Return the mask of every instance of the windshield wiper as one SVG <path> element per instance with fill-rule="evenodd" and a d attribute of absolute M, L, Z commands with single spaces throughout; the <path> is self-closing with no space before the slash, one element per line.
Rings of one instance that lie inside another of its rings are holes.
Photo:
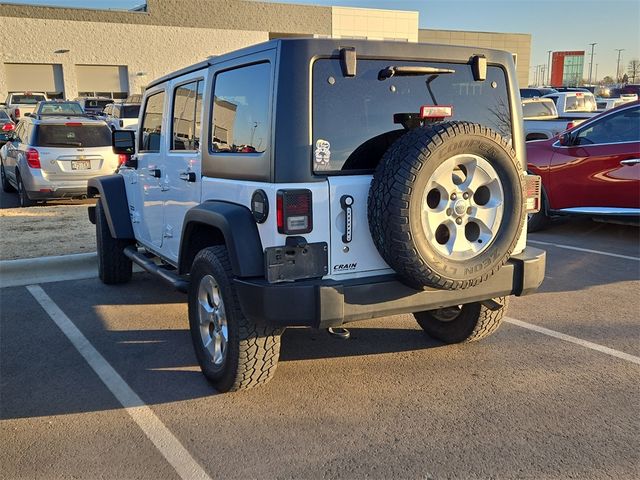
<path fill-rule="evenodd" d="M 379 71 L 377 79 L 381 81 L 396 76 L 416 76 L 431 75 L 450 74 L 455 73 L 455 70 L 451 69 L 421 66 L 389 66 Z"/>

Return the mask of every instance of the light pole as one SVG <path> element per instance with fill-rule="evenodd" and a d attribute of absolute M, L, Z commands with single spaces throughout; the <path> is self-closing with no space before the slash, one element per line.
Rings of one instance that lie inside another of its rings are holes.
<path fill-rule="evenodd" d="M 597 43 L 593 43 L 589 44 L 591 47 L 591 58 L 589 70 L 589 84 L 593 83 L 592 82 L 592 72 L 593 62 L 594 48 Z"/>
<path fill-rule="evenodd" d="M 626 49 L 615 49 L 618 53 L 617 61 L 616 76 L 616 83 L 619 83 L 620 81 L 620 75 L 619 68 L 621 57 L 621 52 L 625 50 Z"/>
<path fill-rule="evenodd" d="M 551 56 L 552 50 L 549 50 L 548 53 L 547 73 L 547 85 L 550 86 L 551 84 Z"/>

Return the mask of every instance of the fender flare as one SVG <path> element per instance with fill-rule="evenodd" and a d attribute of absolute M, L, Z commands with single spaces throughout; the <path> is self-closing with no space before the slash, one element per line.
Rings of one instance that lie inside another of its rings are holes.
<path fill-rule="evenodd" d="M 121 175 L 115 174 L 92 178 L 88 180 L 87 196 L 92 197 L 99 196 L 102 203 L 111 235 L 115 239 L 123 239 L 134 240 L 135 236 L 133 230 L 126 193 L 124 179 Z M 89 208 L 89 218 L 95 220 L 95 205 Z"/>
<path fill-rule="evenodd" d="M 242 205 L 221 201 L 207 201 L 188 210 L 184 219 L 182 231 L 179 258 L 179 274 L 186 274 L 190 268 L 189 258 L 195 254 L 191 250 L 191 235 L 198 226 L 212 227 L 219 230 L 226 246 L 234 275 L 238 277 L 253 277 L 264 276 L 264 254 L 256 223 L 249 209 Z M 205 245 L 210 246 L 221 242 L 210 242 Z"/>

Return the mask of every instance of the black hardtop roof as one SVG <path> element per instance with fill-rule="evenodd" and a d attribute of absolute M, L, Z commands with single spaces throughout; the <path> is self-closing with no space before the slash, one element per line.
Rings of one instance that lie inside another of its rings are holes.
<path fill-rule="evenodd" d="M 392 41 L 364 40 L 343 38 L 288 38 L 272 40 L 216 56 L 168 74 L 150 82 L 147 88 L 153 87 L 182 76 L 230 60 L 273 49 L 280 49 L 283 54 L 292 55 L 294 51 L 305 51 L 308 59 L 320 56 L 337 56 L 341 48 L 354 46 L 358 57 L 383 58 L 395 58 L 406 61 L 427 59 L 431 60 L 448 61 L 453 63 L 466 62 L 474 55 L 485 55 L 490 63 L 506 64 L 513 60 L 512 54 L 505 51 L 477 47 Z"/>

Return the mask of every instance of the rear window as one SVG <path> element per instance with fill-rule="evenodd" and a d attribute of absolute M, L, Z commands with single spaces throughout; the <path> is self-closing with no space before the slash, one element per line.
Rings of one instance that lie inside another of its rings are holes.
<path fill-rule="evenodd" d="M 430 105 L 434 103 L 427 90 L 426 81 L 430 76 L 407 76 L 393 77 L 382 81 L 378 80 L 378 72 L 390 65 L 425 66 L 455 70 L 454 74 L 442 74 L 430 82 L 430 86 L 438 105 L 453 105 L 453 116 L 448 120 L 463 120 L 477 123 L 490 127 L 511 141 L 511 117 L 508 99 L 505 73 L 500 67 L 488 66 L 486 81 L 474 82 L 470 65 L 464 64 L 378 60 L 358 60 L 356 77 L 343 77 L 339 59 L 320 59 L 313 64 L 313 127 L 314 171 L 337 172 L 349 170 L 372 170 L 377 165 L 385 151 L 405 131 L 401 125 L 394 123 L 394 113 L 418 113 L 422 105 Z"/>
<path fill-rule="evenodd" d="M 85 108 L 98 109 L 102 110 L 103 109 L 108 105 L 112 103 L 113 101 L 109 99 L 105 100 L 86 100 L 85 103 Z"/>
<path fill-rule="evenodd" d="M 45 101 L 46 99 L 44 95 L 12 95 L 12 104 L 35 104 L 41 101 Z"/>
<path fill-rule="evenodd" d="M 126 105 L 121 107 L 121 112 L 120 117 L 123 118 L 138 118 L 139 115 L 140 105 Z"/>
<path fill-rule="evenodd" d="M 10 121 L 10 117 L 8 115 L 5 110 L 0 110 L 0 121 Z"/>
<path fill-rule="evenodd" d="M 38 113 L 48 115 L 80 115 L 84 114 L 84 111 L 78 102 L 71 102 L 65 103 L 59 102 L 61 103 L 51 103 L 41 104 L 41 106 Z"/>
<path fill-rule="evenodd" d="M 522 104 L 523 110 L 523 115 L 524 119 L 542 117 L 553 117 L 557 116 L 557 110 L 553 101 L 550 100 L 545 102 L 527 102 Z"/>
<path fill-rule="evenodd" d="M 75 126 L 63 124 L 39 125 L 36 127 L 35 146 L 52 147 L 102 147 L 111 145 L 111 131 L 107 125 L 101 125 L 97 124 L 91 125 L 81 125 Z"/>
<path fill-rule="evenodd" d="M 595 98 L 592 94 L 588 93 L 582 93 L 578 92 L 575 96 L 573 95 L 567 96 L 565 100 L 565 111 L 570 112 L 591 112 L 597 109 Z"/>

